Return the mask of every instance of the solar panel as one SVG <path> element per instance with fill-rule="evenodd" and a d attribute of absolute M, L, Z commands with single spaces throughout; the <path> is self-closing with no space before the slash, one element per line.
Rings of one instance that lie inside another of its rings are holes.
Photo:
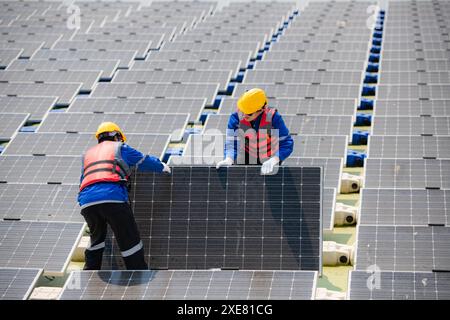
<path fill-rule="evenodd" d="M 450 257 L 448 249 L 448 244 L 450 240 L 450 228 L 442 226 L 376 226 L 358 225 L 358 238 L 356 262 L 355 270 L 367 270 L 368 267 L 375 265 L 381 270 L 392 271 L 450 271 Z"/>
<path fill-rule="evenodd" d="M 254 24 L 244 25 L 223 24 L 219 23 L 209 23 L 205 24 L 204 22 L 195 26 L 195 29 L 186 30 L 185 34 L 189 34 L 196 33 L 200 34 L 211 33 L 237 33 L 241 34 L 254 33 L 266 33 L 271 35 L 275 33 L 274 27 L 267 26 L 267 24 L 264 26 L 254 26 Z"/>
<path fill-rule="evenodd" d="M 24 125 L 30 114 L 13 113 L 5 114 L 0 114 L 0 124 L 1 122 L 0 131 L 0 140 L 10 140 L 13 135 Z"/>
<path fill-rule="evenodd" d="M 17 183 L 30 183 L 69 184 L 78 184 L 79 182 L 81 166 L 81 156 L 2 156 L 0 159 L 0 182 Z"/>
<path fill-rule="evenodd" d="M 275 99 L 271 98 L 268 105 L 277 109 L 283 115 L 295 114 L 297 115 L 301 114 L 312 115 L 349 115 L 354 116 L 357 108 L 357 99 L 313 99 L 291 98 L 285 98 Z M 237 110 L 237 102 L 238 98 L 226 98 L 222 100 L 219 110 L 219 114 L 231 114 Z"/>
<path fill-rule="evenodd" d="M 318 35 L 339 33 L 341 35 L 365 34 L 370 35 L 371 31 L 367 26 L 339 26 L 336 25 L 332 27 L 325 25 L 323 26 L 319 23 L 312 25 L 307 25 L 309 24 L 297 26 L 296 23 L 302 20 L 295 20 L 291 22 L 291 23 L 288 29 L 284 30 L 283 35 L 287 36 L 303 34 L 318 34 Z M 389 28 L 385 25 L 386 30 Z"/>
<path fill-rule="evenodd" d="M 360 42 L 366 44 L 370 38 L 370 34 L 362 34 L 358 33 L 345 35 L 333 33 L 326 34 L 324 33 L 309 33 L 304 34 L 298 34 L 284 35 L 279 39 L 283 42 L 300 43 L 309 41 L 314 42 L 342 42 L 355 43 Z"/>
<path fill-rule="evenodd" d="M 182 34 L 189 37 L 188 38 L 184 38 L 181 34 L 176 37 L 181 41 L 187 41 L 182 39 L 189 39 L 189 41 L 195 40 L 199 40 L 210 39 L 209 41 L 215 41 L 230 40 L 239 41 L 239 42 L 248 40 L 252 41 L 256 39 L 260 41 L 269 41 L 276 32 L 275 32 L 274 28 L 261 28 L 239 29 L 228 26 L 224 28 L 220 28 L 216 25 L 215 27 L 211 28 L 206 28 L 202 27 L 201 29 L 197 27 L 192 29 L 187 30 Z"/>
<path fill-rule="evenodd" d="M 181 52 L 186 51 L 188 52 L 205 51 L 252 51 L 253 56 L 257 56 L 256 55 L 259 49 L 261 49 L 261 43 L 256 41 L 250 42 L 205 42 L 207 41 L 197 43 L 189 42 L 183 42 L 180 41 L 176 42 L 168 42 L 163 45 L 161 49 L 164 51 L 176 51 Z"/>
<path fill-rule="evenodd" d="M 450 285 L 450 274 L 443 272 L 397 272 L 381 271 L 376 275 L 379 279 L 377 283 L 374 282 L 374 277 L 373 273 L 362 271 L 350 271 L 349 282 L 349 299 L 352 300 L 446 300 L 450 299 L 450 295 L 448 289 Z M 369 282 L 372 286 L 368 287 Z M 378 283 L 378 289 L 376 286 Z"/>
<path fill-rule="evenodd" d="M 347 136 L 314 136 L 302 135 L 293 137 L 295 147 L 290 157 L 318 157 L 331 158 L 346 157 L 348 140 Z M 223 156 L 224 144 L 226 140 L 226 136 L 222 134 L 208 133 L 206 130 L 206 133 L 202 135 L 190 135 L 187 140 L 184 150 L 183 155 L 188 156 Z"/>
<path fill-rule="evenodd" d="M 310 166 L 323 168 L 323 184 L 324 188 L 335 188 L 338 195 L 340 192 L 340 178 L 342 173 L 343 167 L 343 158 L 288 158 L 283 161 L 283 166 L 298 166 L 305 167 Z"/>
<path fill-rule="evenodd" d="M 119 70 L 114 77 L 113 82 L 132 83 L 141 83 L 145 82 L 150 83 L 184 83 L 188 84 L 197 83 L 219 83 L 221 89 L 226 91 L 228 84 L 232 77 L 232 71 L 219 70 L 187 71 L 154 70 L 150 72 L 143 70 L 125 70 L 123 71 Z"/>
<path fill-rule="evenodd" d="M 39 41 L 15 41 L 1 42 L 0 40 L 0 49 L 19 49 L 24 51 L 20 54 L 21 59 L 22 58 L 29 58 L 33 56 L 33 54 L 43 47 L 44 43 L 45 42 Z"/>
<path fill-rule="evenodd" d="M 109 21 L 102 26 L 103 27 L 111 28 L 124 29 L 132 27 L 141 28 L 145 30 L 155 27 L 159 28 L 164 26 L 165 27 L 172 27 L 176 28 L 176 33 L 182 32 L 187 28 L 192 28 L 198 19 L 194 17 L 189 18 L 187 17 L 180 17 L 180 19 L 175 19 L 171 18 L 170 20 L 160 16 L 159 17 L 150 19 L 147 18 L 143 19 L 132 19 L 129 21 L 115 22 Z"/>
<path fill-rule="evenodd" d="M 261 176 L 259 167 L 245 166 L 237 166 L 220 170 L 210 167 L 173 167 L 171 176 L 152 173 L 139 173 L 135 176 L 130 198 L 150 268 L 188 269 L 231 268 L 250 270 L 321 270 L 321 203 L 322 177 L 320 168 L 281 167 L 276 175 Z M 120 249 L 112 246 L 111 253 L 104 260 L 106 270 L 116 269 L 115 264 L 121 261 Z"/>
<path fill-rule="evenodd" d="M 418 42 L 426 44 L 426 43 L 433 42 L 431 43 L 436 42 L 436 43 L 449 41 L 450 39 L 448 35 L 436 34 L 428 34 L 425 36 L 419 35 L 421 36 L 406 34 L 399 35 L 391 34 L 387 32 L 385 37 L 382 42 L 390 43 L 388 42 L 401 43 L 413 43 Z"/>
<path fill-rule="evenodd" d="M 283 166 L 292 166 L 296 167 L 300 166 L 309 167 L 323 167 L 323 183 L 324 188 L 335 188 L 338 195 L 340 192 L 340 179 L 343 168 L 343 158 L 288 158 L 283 161 Z M 195 156 L 171 156 L 168 161 L 169 166 L 211 166 L 215 167 L 217 163 L 224 159 L 223 155 L 219 156 L 205 156 L 201 157 Z"/>
<path fill-rule="evenodd" d="M 148 83 L 143 84 L 139 83 L 134 84 L 126 83 L 99 83 L 91 95 L 93 97 L 116 97 L 120 98 L 124 97 L 128 98 L 132 97 L 139 98 L 206 98 L 208 104 L 212 105 L 219 88 L 219 84 L 202 83 L 192 84 L 170 84 Z"/>
<path fill-rule="evenodd" d="M 0 49 L 0 69 L 6 69 L 12 61 L 16 60 L 22 53 L 24 51 L 21 49 Z"/>
<path fill-rule="evenodd" d="M 432 50 L 418 51 L 412 51 L 400 50 L 396 51 L 390 50 L 392 51 L 383 51 L 383 61 L 386 60 L 423 60 L 421 59 L 428 60 L 444 60 L 450 58 L 450 52 L 443 50 L 438 50 L 430 51 Z"/>
<path fill-rule="evenodd" d="M 5 96 L 0 96 L 0 114 L 11 113 L 29 113 L 30 115 L 28 119 L 31 120 L 39 120 L 43 118 L 46 113 L 50 110 L 57 101 L 57 97 L 27 97 Z"/>
<path fill-rule="evenodd" d="M 318 84 L 310 85 L 288 84 L 263 84 L 257 86 L 266 91 L 268 97 L 283 98 L 323 98 L 356 99 L 360 93 L 361 85 L 327 85 Z M 233 97 L 238 97 L 248 90 L 254 88 L 255 84 L 237 84 L 233 93 Z"/>
<path fill-rule="evenodd" d="M 450 62 L 446 60 L 425 60 L 421 61 L 413 60 L 404 60 L 400 61 L 394 60 L 384 60 L 384 59 L 379 68 L 384 72 L 385 71 L 391 71 L 391 72 L 395 71 L 399 72 L 404 71 L 419 71 L 424 70 L 425 72 L 442 71 L 450 71 Z M 413 51 L 416 49 L 412 48 L 413 49 L 409 49 Z M 450 50 L 450 44 L 449 47 Z"/>
<path fill-rule="evenodd" d="M 82 83 L 66 83 L 62 84 L 56 83 L 2 83 L 0 86 L 0 95 L 11 96 L 25 97 L 29 96 L 38 97 L 52 97 L 56 95 L 58 96 L 57 105 L 69 105 L 72 100 L 79 92 L 82 86 Z"/>
<path fill-rule="evenodd" d="M 296 70 L 296 71 L 266 70 L 248 70 L 245 75 L 243 82 L 247 84 L 251 83 L 278 84 L 350 84 L 354 85 L 362 83 L 364 73 L 355 71 L 336 72 L 332 71 L 324 71 L 320 72 L 316 71 L 302 71 Z"/>
<path fill-rule="evenodd" d="M 84 222 L 84 218 L 80 213 L 80 209 L 76 199 L 78 194 L 79 189 L 78 185 L 62 185 L 40 184 L 0 184 L 0 204 L 2 208 L 0 216 L 2 219 L 21 220 L 46 221 L 77 222 Z"/>
<path fill-rule="evenodd" d="M 1 28 L 0 27 L 0 31 L 5 34 L 31 34 L 62 35 L 61 39 L 69 39 L 75 34 L 77 30 L 67 28 L 63 29 L 61 24 L 50 27 L 46 25 L 33 25 L 21 24 L 23 25 L 12 26 L 12 25 Z M 23 23 L 26 23 L 26 20 L 22 20 Z"/>
<path fill-rule="evenodd" d="M 252 55 L 251 51 L 246 52 L 244 51 L 237 51 L 215 52 L 202 51 L 194 52 L 182 52 L 182 53 L 174 51 L 151 51 L 148 56 L 147 62 L 162 61 L 208 61 L 212 63 L 214 61 L 225 61 L 229 60 L 234 61 L 242 61 L 244 65 L 247 65 Z M 145 64 L 137 61 L 134 66 L 133 70 L 139 65 Z"/>
<path fill-rule="evenodd" d="M 42 133 L 40 132 L 31 134 L 27 133 L 18 133 L 1 154 L 6 155 L 74 155 L 72 156 L 81 155 L 90 147 L 98 143 L 91 133 Z M 131 134 L 127 134 L 127 144 L 146 154 L 151 154 L 162 159 L 166 148 L 170 140 L 170 135 Z"/>
<path fill-rule="evenodd" d="M 192 34 L 181 34 L 175 37 L 174 41 L 199 43 L 204 42 L 227 42 L 231 43 L 236 42 L 253 42 L 257 41 L 261 43 L 265 43 L 270 40 L 271 37 L 272 36 L 266 33 L 244 34 L 233 34 L 227 33 L 217 34 L 219 33 L 211 34 L 213 33 L 201 34 L 194 33 Z"/>
<path fill-rule="evenodd" d="M 67 28 L 63 29 L 63 25 L 59 23 L 59 26 L 55 25 L 54 27 L 50 28 L 44 25 L 32 25 L 8 26 L 4 28 L 0 29 L 3 37 L 8 36 L 7 39 L 11 39 L 11 36 L 15 37 L 16 35 L 25 40 L 24 35 L 30 37 L 35 36 L 40 41 L 44 35 L 46 40 L 45 49 L 49 49 L 54 43 L 53 39 L 64 40 L 69 40 L 75 33 L 76 35 L 76 30 Z M 22 20 L 25 22 L 27 20 Z"/>
<path fill-rule="evenodd" d="M 371 135 L 369 138 L 367 156 L 371 158 L 421 158 L 450 159 L 450 136 L 387 136 L 381 136 Z"/>
<path fill-rule="evenodd" d="M 47 17 L 41 16 L 31 16 L 25 21 L 20 19 L 12 22 L 11 23 L 12 26 L 23 25 L 25 22 L 27 26 L 31 28 L 35 26 L 40 26 L 44 25 L 46 26 L 50 25 L 54 28 L 67 28 L 67 16 L 65 13 L 63 17 L 59 17 L 45 16 Z M 82 18 L 78 32 L 85 32 L 92 26 L 99 26 L 106 22 L 108 17 L 102 17 L 92 18 L 86 17 L 88 18 Z"/>
<path fill-rule="evenodd" d="M 110 112 L 115 113 L 123 112 L 136 113 L 146 113 L 150 114 L 155 113 L 190 113 L 189 121 L 193 122 L 199 119 L 206 104 L 206 99 L 196 98 L 169 98 L 165 99 L 143 98 L 127 98 L 123 99 L 117 98 L 84 98 L 80 97 L 75 99 L 67 110 L 69 112 L 83 112 L 106 113 Z"/>
<path fill-rule="evenodd" d="M 450 187 L 450 160 L 420 159 L 377 159 L 367 158 L 365 164 L 365 188 L 401 188 L 424 189 L 426 188 L 433 189 L 437 188 L 446 189 Z"/>
<path fill-rule="evenodd" d="M 32 221 L 0 221 L 0 266 L 10 268 L 43 268 L 45 274 L 62 276 L 70 261 L 70 259 L 85 227 L 85 223 L 42 222 Z"/>
<path fill-rule="evenodd" d="M 91 42 L 92 41 L 58 41 L 52 49 L 79 50 L 102 50 L 106 51 L 125 50 L 130 50 L 137 51 L 137 58 L 144 59 L 147 53 L 153 46 L 152 42 L 132 41 L 127 40 L 117 41 L 99 40 Z"/>
<path fill-rule="evenodd" d="M 37 51 L 33 57 L 33 61 L 40 60 L 107 60 L 119 60 L 118 68 L 126 68 L 130 67 L 136 56 L 137 51 L 127 50 L 110 50 L 106 51 L 96 50 L 73 50 L 54 49 L 50 50 L 41 50 Z"/>
<path fill-rule="evenodd" d="M 283 115 L 283 119 L 291 134 L 316 135 L 346 135 L 350 136 L 352 131 L 353 118 L 350 116 L 337 116 L 315 115 L 310 116 L 300 115 Z M 226 134 L 227 125 L 229 117 L 228 115 L 209 115 L 205 123 L 204 130 L 206 132 L 212 129 L 217 129 Z"/>
<path fill-rule="evenodd" d="M 429 115 L 433 117 L 438 117 L 443 116 L 450 117 L 450 100 L 380 100 L 375 100 L 376 116 L 412 116 Z"/>
<path fill-rule="evenodd" d="M 404 26 L 405 27 L 399 26 L 392 26 L 389 24 L 387 24 L 385 30 L 389 32 L 389 34 L 396 35 L 401 34 L 405 34 L 412 35 L 417 34 L 421 35 L 436 34 L 441 32 L 447 29 L 445 25 L 442 31 L 441 28 L 433 26 L 429 27 L 424 24 L 420 24 L 411 29 L 411 28 Z"/>
<path fill-rule="evenodd" d="M 334 52 L 320 51 L 267 51 L 264 55 L 264 61 L 291 61 L 295 62 L 308 61 L 321 61 L 325 60 L 336 61 L 362 61 L 367 59 L 367 52 L 361 51 L 354 52 L 350 51 L 332 51 Z M 384 60 L 384 54 L 383 57 Z"/>
<path fill-rule="evenodd" d="M 137 114 L 115 113 L 89 114 L 91 113 L 49 113 L 39 127 L 38 132 L 65 132 L 95 133 L 99 124 L 106 121 L 110 121 L 118 124 L 125 133 L 129 134 L 133 133 L 140 134 L 171 134 L 171 140 L 178 141 L 182 139 L 189 115 L 185 114 Z"/>
<path fill-rule="evenodd" d="M 256 70 L 287 70 L 320 71 L 356 71 L 360 72 L 363 70 L 366 63 L 365 61 L 314 61 L 313 63 L 309 61 L 276 61 L 262 60 L 260 61 L 256 61 L 255 66 Z"/>
<path fill-rule="evenodd" d="M 386 42 L 388 43 L 383 43 L 383 51 L 402 50 L 413 51 L 419 49 L 421 49 L 425 51 L 428 50 L 446 50 L 450 48 L 450 46 L 448 42 L 427 42 L 426 44 L 419 42 L 421 43 L 404 43 Z M 430 26 L 433 26 L 432 21 L 430 21 Z M 407 25 L 404 21 L 402 24 Z"/>
<path fill-rule="evenodd" d="M 226 18 L 220 20 L 215 17 L 214 16 L 214 20 L 206 20 L 202 21 L 201 26 L 203 28 L 210 29 L 215 28 L 218 26 L 225 29 L 233 28 L 236 29 L 251 29 L 249 28 L 268 30 L 269 28 L 273 28 L 278 29 L 281 25 L 281 19 L 277 18 L 277 21 L 269 22 L 271 21 L 260 21 L 262 20 L 257 21 L 248 19 L 248 15 L 247 18 L 244 22 L 244 18 L 240 19 L 235 19 L 237 18 L 232 19 Z"/>
<path fill-rule="evenodd" d="M 94 271 L 72 272 L 67 281 L 60 298 L 62 300 L 121 300 L 126 299 L 155 300 L 233 300 L 292 299 L 299 300 L 314 299 L 316 289 L 317 272 L 307 271 L 240 271 L 164 270 L 157 271 Z M 75 279 L 80 279 L 80 289 L 70 285 Z"/>
<path fill-rule="evenodd" d="M 133 65 L 132 70 L 147 70 L 145 71 L 154 70 L 194 70 L 198 71 L 209 70 L 230 70 L 233 72 L 233 76 L 238 74 L 241 68 L 247 67 L 241 61 L 221 60 L 217 60 L 211 61 L 207 60 L 193 61 L 178 61 L 174 62 L 168 61 L 136 61 Z"/>
<path fill-rule="evenodd" d="M 395 85 L 391 84 L 387 85 L 380 84 L 382 85 L 378 85 L 377 94 L 377 98 L 382 99 L 446 99 L 446 100 L 450 99 L 450 84 L 443 85 L 433 84 L 429 85 L 425 84 L 415 85 Z"/>
<path fill-rule="evenodd" d="M 42 269 L 9 268 L 0 268 L 0 300 L 27 300 L 32 290 L 42 273 Z"/>
<path fill-rule="evenodd" d="M 102 71 L 101 79 L 110 79 L 113 75 L 119 64 L 119 60 L 109 60 L 95 61 L 83 60 L 79 61 L 69 60 L 42 61 L 42 60 L 37 61 L 31 60 L 16 60 L 9 66 L 8 70 L 18 70 L 41 71 L 54 70 L 85 71 Z"/>
<path fill-rule="evenodd" d="M 156 34 L 165 35 L 164 41 L 167 41 L 171 39 L 177 31 L 177 28 L 172 26 L 168 27 L 169 26 L 154 26 L 143 28 L 145 27 L 127 27 L 123 28 L 113 27 L 108 27 L 106 23 L 104 27 L 94 27 L 90 28 L 87 34 L 92 34 L 98 36 L 98 34 L 111 35 L 113 34 L 122 38 L 126 38 L 126 35 L 145 34 Z"/>
<path fill-rule="evenodd" d="M 367 52 L 369 48 L 368 46 L 369 42 L 364 43 L 358 42 L 305 42 L 301 43 L 289 42 L 284 42 L 281 40 L 271 47 L 271 51 L 296 51 L 300 50 L 317 51 L 325 51 L 329 50 L 340 51 L 344 51 Z"/>
<path fill-rule="evenodd" d="M 120 42 L 124 40 L 129 41 L 141 42 L 146 44 L 150 43 L 150 49 L 157 49 L 160 47 L 164 40 L 167 41 L 170 39 L 171 35 L 169 34 L 167 35 L 159 33 L 149 33 L 153 31 L 150 30 L 144 34 L 125 34 L 117 32 L 112 34 L 92 33 L 91 32 L 84 34 L 79 33 L 75 34 L 71 41 L 75 41 L 92 42 L 103 41 Z"/>
<path fill-rule="evenodd" d="M 401 83 L 404 84 L 450 84 L 450 72 L 395 72 L 381 72 L 380 77 L 379 84 L 389 85 Z"/>
<path fill-rule="evenodd" d="M 394 116 L 386 117 L 377 116 L 373 118 L 372 127 L 372 134 L 375 135 L 450 135 L 450 117 L 432 117 L 428 116 L 416 117 L 392 117 Z"/>
<path fill-rule="evenodd" d="M 10 33 L 6 35 L 4 34 L 1 35 L 1 41 L 3 42 L 16 41 L 26 41 L 24 42 L 33 41 L 37 41 L 44 42 L 42 48 L 48 49 L 55 45 L 62 36 L 61 34 L 30 34 L 18 33 L 12 34 Z"/>
<path fill-rule="evenodd" d="M 12 83 L 16 82 L 23 83 L 33 82 L 56 83 L 81 83 L 82 85 L 80 89 L 82 91 L 88 92 L 92 90 L 100 78 L 101 72 L 99 71 L 12 71 L 8 70 L 7 72 L 0 72 L 0 82 L 7 82 Z"/>
<path fill-rule="evenodd" d="M 367 28 L 365 21 L 358 20 L 353 17 L 350 19 L 343 20 L 342 17 L 331 17 L 333 18 L 328 17 L 326 20 L 322 17 L 314 18 L 310 13 L 302 15 L 304 16 L 300 19 L 294 20 L 292 24 L 292 28 L 302 28 L 320 26 L 324 28 L 335 28 L 340 26 L 344 24 L 346 29 L 348 27 L 355 28 L 363 28 L 361 27 Z M 368 16 L 365 12 L 363 15 L 367 19 Z M 308 15 L 312 19 L 305 19 Z M 369 5 L 371 4 L 366 4 L 366 9 Z"/>
<path fill-rule="evenodd" d="M 450 190 L 413 190 L 391 189 L 367 189 L 363 188 L 361 192 L 361 198 L 360 213 L 358 223 L 364 225 L 450 225 L 450 214 L 447 209 L 450 205 Z"/>

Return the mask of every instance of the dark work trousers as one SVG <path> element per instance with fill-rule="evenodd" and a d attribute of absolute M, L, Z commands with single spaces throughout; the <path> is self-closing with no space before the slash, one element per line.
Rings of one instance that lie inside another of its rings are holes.
<path fill-rule="evenodd" d="M 128 203 L 101 203 L 81 209 L 81 213 L 85 219 L 89 227 L 90 231 L 91 246 L 85 252 L 85 270 L 101 270 L 103 252 L 105 247 L 105 241 L 107 233 L 107 225 L 109 224 L 114 233 L 117 242 L 126 266 L 127 270 L 144 270 L 148 268 L 144 258 L 144 251 L 142 243 L 132 210 Z"/>

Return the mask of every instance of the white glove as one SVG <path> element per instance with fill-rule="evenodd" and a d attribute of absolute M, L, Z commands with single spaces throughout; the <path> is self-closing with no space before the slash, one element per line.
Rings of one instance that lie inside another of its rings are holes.
<path fill-rule="evenodd" d="M 233 165 L 234 161 L 229 157 L 227 157 L 227 158 L 217 163 L 216 168 L 217 169 L 219 169 L 221 167 L 228 166 L 226 167 Z"/>
<path fill-rule="evenodd" d="M 170 168 L 166 163 L 162 162 L 164 168 L 163 168 L 162 172 L 165 172 L 170 174 L 171 173 L 171 169 Z"/>
<path fill-rule="evenodd" d="M 280 160 L 277 156 L 274 156 L 262 164 L 261 170 L 261 174 L 264 175 L 268 175 L 275 174 Z"/>

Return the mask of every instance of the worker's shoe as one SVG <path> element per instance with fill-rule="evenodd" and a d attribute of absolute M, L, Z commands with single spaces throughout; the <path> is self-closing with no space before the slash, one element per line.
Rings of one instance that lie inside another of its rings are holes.
<path fill-rule="evenodd" d="M 123 257 L 127 270 L 148 270 L 148 266 L 146 262 L 145 263 L 144 250 L 143 248 L 131 255 L 126 257 Z"/>
<path fill-rule="evenodd" d="M 100 270 L 101 268 L 102 262 L 103 250 L 85 250 L 85 263 L 84 270 Z"/>

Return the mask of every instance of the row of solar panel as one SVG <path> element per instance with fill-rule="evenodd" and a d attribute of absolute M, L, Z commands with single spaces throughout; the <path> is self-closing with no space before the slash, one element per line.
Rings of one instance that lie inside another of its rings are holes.
<path fill-rule="evenodd" d="M 73 80 L 77 80 L 79 79 L 84 81 L 73 81 L 76 82 L 82 82 L 84 87 L 80 89 L 87 90 L 91 90 L 95 81 L 96 83 L 99 77 L 98 73 L 86 73 L 82 74 L 70 73 L 60 73 L 55 72 L 51 74 L 46 73 L 46 76 L 51 78 L 53 81 L 66 82 L 70 78 Z M 43 250 L 35 250 L 35 248 L 31 246 L 27 251 L 25 246 L 20 246 L 24 251 L 20 254 L 23 256 L 29 253 L 29 249 L 33 249 L 40 256 L 32 256 L 33 263 L 40 265 L 40 267 L 45 267 L 47 272 L 53 270 L 60 271 L 64 268 L 61 265 L 55 266 L 46 265 L 42 263 L 42 258 L 44 262 L 48 259 L 48 252 L 52 252 L 46 245 L 45 249 L 47 252 L 40 252 Z M 41 81 L 45 79 L 38 78 L 44 74 L 34 73 L 23 73 L 20 75 L 16 73 L 14 74 L 8 71 L 8 74 L 4 76 L 8 79 L 3 78 L 2 81 L 9 81 L 13 80 L 20 81 L 26 79 L 29 81 Z M 8 261 L 3 261 L 2 265 L 13 265 L 17 259 L 8 252 L 9 246 L 4 245 L 5 241 L 6 240 L 6 243 L 13 242 L 11 235 L 6 232 L 2 232 L 1 235 L 7 236 L 7 240 L 3 239 L 1 249 L 2 247 L 2 257 L 8 259 Z M 138 55 L 144 56 L 144 53 L 151 47 L 143 45 L 139 45 L 132 42 L 125 42 L 127 43 L 116 45 L 111 47 L 123 47 L 125 45 L 127 50 L 134 49 L 139 50 Z M 31 36 L 24 35 L 22 36 L 18 34 L 10 34 L 14 32 L 12 29 L 4 28 L 11 33 L 3 34 L 2 40 L 8 40 L 20 41 L 20 39 L 30 39 L 37 40 L 36 35 Z M 161 136 L 150 137 L 146 136 L 147 137 L 141 137 L 141 142 L 147 143 L 147 147 L 151 147 L 150 142 L 159 143 L 163 142 L 163 144 L 167 145 L 167 137 Z M 18 55 L 25 55 L 27 54 L 22 48 L 19 53 L 16 51 L 12 52 L 5 52 L 11 54 L 5 58 L 9 61 L 5 61 L 3 53 L 2 56 L 2 64 L 7 67 L 11 61 L 18 57 Z M 16 280 L 14 283 L 8 283 L 6 292 L 4 294 L 2 291 L 2 298 L 6 298 L 10 297 L 17 298 L 26 298 L 30 291 L 27 289 L 28 292 L 20 297 L 7 295 L 14 291 L 10 288 L 20 285 Z M 42 32 L 38 36 L 38 40 L 42 40 L 45 38 L 46 41 L 40 45 L 42 47 L 48 46 L 52 44 L 52 36 L 42 36 Z M 137 53 L 129 52 L 135 55 L 131 55 L 127 52 L 116 52 L 116 54 L 121 54 L 121 57 L 123 57 L 124 53 L 127 58 L 125 64 L 124 62 L 126 68 L 134 57 Z M 68 247 L 61 243 L 56 240 L 54 236 L 50 240 L 46 239 L 50 243 L 54 243 L 58 245 L 58 252 L 62 252 L 62 249 Z M 33 241 L 36 239 L 43 239 L 43 236 L 39 234 L 34 233 L 31 224 L 27 230 L 28 234 L 34 236 Z M 20 229 L 24 224 L 19 225 L 15 225 L 14 230 L 14 234 L 21 235 Z M 15 126 L 18 120 L 14 121 L 17 117 L 16 115 L 13 119 L 12 124 L 9 123 L 9 118 L 3 118 L 9 126 Z M 89 36 L 84 36 L 78 35 L 74 38 L 82 40 L 89 40 Z M 57 200 L 61 200 L 58 196 L 58 190 L 54 195 L 52 202 L 53 204 Z M 128 35 L 127 39 L 141 40 L 143 39 L 136 36 L 132 36 Z M 80 48 L 81 48 L 83 44 L 82 42 L 67 44 L 71 46 L 75 44 Z M 68 241 L 70 239 L 75 242 L 70 235 L 67 234 L 63 228 L 64 233 L 66 234 L 65 237 Z M 92 70 L 96 70 L 98 67 L 102 72 L 108 68 L 103 68 L 96 63 L 97 67 Z M 47 237 L 53 233 L 55 233 L 45 229 L 45 236 Z M 25 278 L 24 270 L 22 270 L 16 274 L 20 274 L 20 276 Z M 51 105 L 55 102 L 50 99 L 47 99 L 47 103 Z M 7 269 L 7 278 L 11 276 L 10 272 L 15 272 Z M 100 52 L 102 59 L 105 59 L 105 52 Z M 92 48 L 96 46 L 101 46 L 102 44 L 96 44 L 87 47 Z M 18 201 L 13 201 L 8 204 L 11 205 L 16 205 Z M 115 71 L 117 64 L 111 68 L 111 72 Z M 64 65 L 70 69 L 70 64 L 64 62 Z M 70 256 L 70 252 L 65 252 L 66 258 Z M 33 68 L 33 66 L 27 63 L 27 68 Z M 61 205 L 67 204 L 67 202 L 57 202 Z M 35 273 L 33 276 L 34 278 L 33 282 L 36 280 L 37 276 Z M 30 216 L 31 219 L 37 219 L 38 217 L 34 216 Z M 102 39 L 108 38 L 108 35 L 103 35 Z M 161 152 L 162 147 L 158 145 L 159 152 Z M 56 257 L 52 257 L 52 261 L 57 261 Z M 69 138 L 73 135 L 66 135 L 65 138 Z M 13 39 L 9 39 L 8 36 L 9 35 L 15 38 Z M 90 70 L 92 69 L 86 64 L 84 65 Z M 14 45 L 6 46 L 7 48 L 14 47 Z M 82 16 L 84 20 L 87 16 L 83 14 Z M 112 40 L 117 39 L 113 36 L 111 36 Z M 51 214 L 55 214 L 56 212 L 52 210 Z M 43 22 L 42 20 L 37 23 L 42 24 Z M 54 224 L 50 227 L 54 228 L 56 225 Z M 22 260 L 20 266 L 24 266 Z M 2 272 L 2 280 L 4 279 L 4 275 Z M 65 45 L 60 43 L 59 46 L 64 46 Z M 85 145 L 87 140 L 83 140 Z M 25 13 L 22 9 L 21 14 Z M 43 143 L 39 144 L 42 148 Z M 14 44 L 20 47 L 20 44 Z M 155 44 L 159 46 L 160 42 Z M 54 92 L 58 91 L 56 87 Z M 7 90 L 7 93 L 10 94 L 10 91 Z M 73 199 L 70 199 L 70 202 L 73 202 Z M 25 240 L 23 238 L 22 241 L 19 245 Z M 105 14 L 105 10 L 101 12 Z M 76 61 L 75 64 L 80 65 Z M 41 226 L 37 226 L 38 228 L 42 228 Z M 3 280 L 2 282 L 2 290 L 3 288 Z M 32 286 L 28 283 L 28 287 Z M 116 57 L 113 52 L 113 57 Z M 48 111 L 48 104 L 46 108 Z M 67 28 L 62 30 L 68 30 Z M 54 38 L 58 38 L 55 35 Z M 108 43 L 102 43 L 106 45 Z M 39 46 L 35 46 L 37 49 Z M 109 54 L 111 58 L 111 53 L 109 53 Z M 45 66 L 43 70 L 46 70 Z M 14 210 L 18 210 L 15 207 Z M 35 223 L 33 227 L 36 227 Z M 94 64 L 91 64 L 92 67 Z M 112 73 L 109 75 L 112 76 Z M 81 135 L 78 135 L 79 138 Z"/>

